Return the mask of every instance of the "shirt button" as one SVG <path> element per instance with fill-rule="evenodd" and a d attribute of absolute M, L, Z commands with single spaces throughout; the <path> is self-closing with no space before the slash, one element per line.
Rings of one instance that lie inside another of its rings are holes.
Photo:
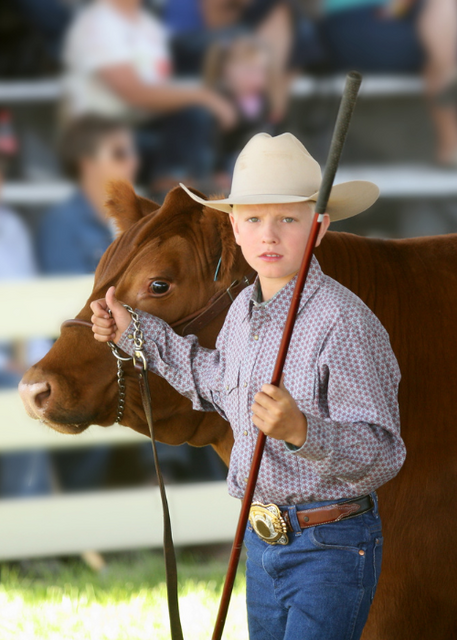
<path fill-rule="evenodd" d="M 246 483 L 248 482 L 248 478 L 247 476 L 244 480 L 245 484 Z"/>
<path fill-rule="evenodd" d="M 245 382 L 244 381 L 244 385 L 242 386 L 247 387 L 247 384 L 249 383 Z"/>
<path fill-rule="evenodd" d="M 253 336 L 254 340 L 258 340 L 259 338 L 259 336 L 257 335 L 255 335 Z"/>
<path fill-rule="evenodd" d="M 248 435 L 248 431 L 246 430 L 244 430 L 243 433 L 244 436 L 247 436 Z"/>
<path fill-rule="evenodd" d="M 226 385 L 226 390 L 229 390 L 229 385 Z"/>
<path fill-rule="evenodd" d="M 133 340 L 133 335 L 132 334 L 128 334 L 128 339 Z"/>

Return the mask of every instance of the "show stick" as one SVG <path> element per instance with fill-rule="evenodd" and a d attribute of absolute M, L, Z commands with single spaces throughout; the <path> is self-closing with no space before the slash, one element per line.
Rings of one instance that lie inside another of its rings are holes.
<path fill-rule="evenodd" d="M 353 71 L 347 75 L 343 94 L 337 117 L 329 152 L 320 188 L 311 229 L 294 290 L 271 382 L 274 386 L 279 386 L 295 322 L 301 296 L 309 269 L 312 256 L 328 201 L 351 119 L 362 79 L 360 74 Z M 256 445 L 231 553 L 222 596 L 213 634 L 212 640 L 221 640 L 237 570 L 245 532 L 266 440 L 265 434 L 259 430 Z"/>

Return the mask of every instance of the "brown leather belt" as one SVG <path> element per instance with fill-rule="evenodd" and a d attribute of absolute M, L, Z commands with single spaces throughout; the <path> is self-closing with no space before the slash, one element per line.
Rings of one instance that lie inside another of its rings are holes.
<path fill-rule="evenodd" d="M 356 515 L 359 515 L 372 509 L 374 505 L 370 495 L 366 495 L 361 498 L 357 498 L 343 503 L 337 503 L 299 511 L 296 512 L 299 524 L 302 529 L 343 519 Z M 282 511 L 281 514 L 286 523 L 288 531 L 292 532 L 293 528 L 291 525 L 288 511 Z"/>
<path fill-rule="evenodd" d="M 256 502 L 251 505 L 249 519 L 254 530 L 261 539 L 270 544 L 288 544 L 288 538 L 287 533 L 295 531 L 290 521 L 289 510 L 280 510 L 278 506 L 273 504 L 264 505 Z M 314 508 L 300 510 L 296 511 L 299 526 L 303 529 L 360 515 L 372 509 L 374 504 L 370 494 L 362 497 L 353 499 L 340 503 L 336 503 Z"/>

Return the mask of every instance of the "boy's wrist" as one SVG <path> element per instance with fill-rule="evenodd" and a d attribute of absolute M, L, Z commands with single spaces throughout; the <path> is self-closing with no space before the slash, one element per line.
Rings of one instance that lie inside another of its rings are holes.
<path fill-rule="evenodd" d="M 301 418 L 297 422 L 291 434 L 285 440 L 286 443 L 298 449 L 302 447 L 306 441 L 307 437 L 307 421 L 305 416 L 301 411 L 300 414 Z"/>
<path fill-rule="evenodd" d="M 131 319 L 130 323 L 124 331 L 120 335 L 116 342 L 117 346 L 127 353 L 128 355 L 132 355 L 135 349 L 133 340 L 135 327 L 133 320 Z"/>

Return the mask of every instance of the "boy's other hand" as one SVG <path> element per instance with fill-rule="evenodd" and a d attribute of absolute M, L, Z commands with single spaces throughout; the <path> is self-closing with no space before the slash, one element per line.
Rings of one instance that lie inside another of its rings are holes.
<path fill-rule="evenodd" d="M 304 443 L 307 436 L 307 423 L 306 419 L 293 398 L 284 386 L 283 376 L 279 387 L 269 384 L 264 384 L 261 389 L 254 397 L 255 401 L 251 408 L 253 414 L 252 421 L 266 435 L 276 439 L 285 441 L 300 448 Z"/>
<path fill-rule="evenodd" d="M 131 319 L 130 313 L 125 308 L 115 297 L 115 287 L 111 286 L 107 292 L 105 298 L 94 301 L 89 305 L 93 313 L 91 320 L 93 324 L 92 329 L 95 339 L 101 342 L 105 342 L 112 341 L 117 343 L 124 332 L 129 326 Z M 108 310 L 111 310 L 112 316 L 110 316 Z"/>

